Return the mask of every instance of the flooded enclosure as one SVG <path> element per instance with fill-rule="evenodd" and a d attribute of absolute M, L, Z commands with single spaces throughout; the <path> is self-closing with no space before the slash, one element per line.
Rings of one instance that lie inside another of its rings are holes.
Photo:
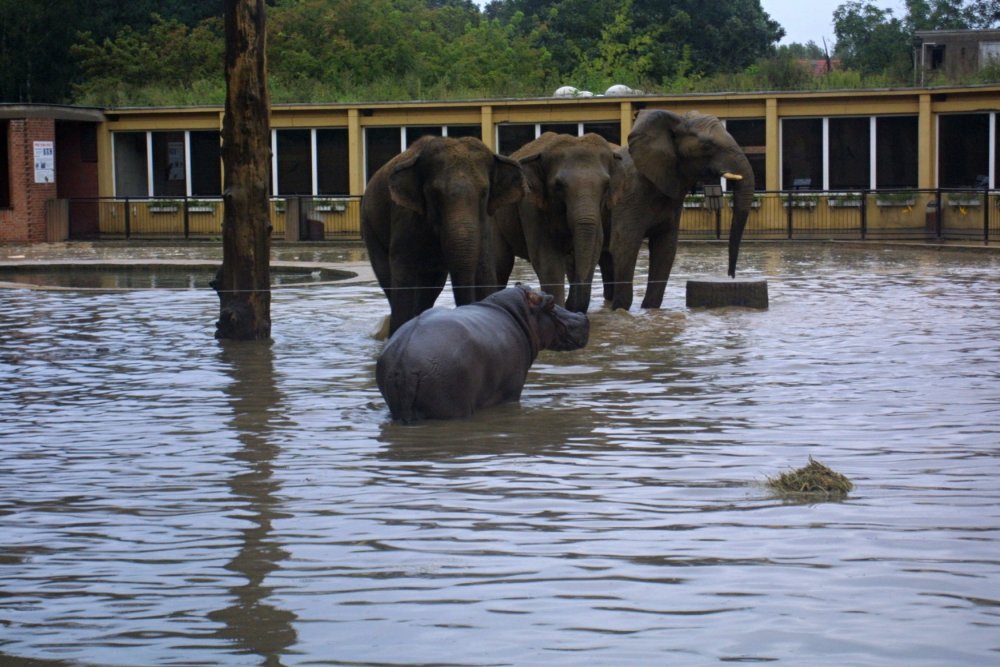
<path fill-rule="evenodd" d="M 427 664 L 512 665 L 779 663 L 793 665 L 984 665 L 1000 657 L 1000 254 L 875 245 L 746 243 L 738 277 L 768 279 L 770 309 L 689 310 L 683 305 L 685 280 L 724 273 L 724 245 L 682 244 L 661 311 L 612 312 L 592 302 L 590 345 L 576 352 L 543 352 L 530 372 L 521 402 L 487 410 L 466 421 L 393 424 L 374 382 L 374 366 L 382 344 L 371 336 L 389 307 L 373 278 L 274 287 L 272 344 L 218 343 L 213 337 L 220 304 L 211 289 L 0 290 L 0 662 L 10 664 L 129 665 L 184 664 L 239 665 Z M 777 499 L 765 487 L 767 478 L 806 464 L 810 456 L 849 478 L 855 487 L 841 502 L 796 503 Z M 217 246 L 87 249 L 88 257 L 213 259 Z M 277 247 L 276 260 L 363 267 L 359 249 Z M 514 278 L 534 283 L 530 269 L 519 264 Z M 644 292 L 644 266 L 639 269 L 636 304 Z"/>

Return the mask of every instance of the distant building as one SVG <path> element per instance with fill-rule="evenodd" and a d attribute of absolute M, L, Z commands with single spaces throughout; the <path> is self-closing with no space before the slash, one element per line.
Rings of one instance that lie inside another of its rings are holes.
<path fill-rule="evenodd" d="M 915 31 L 914 58 L 916 82 L 921 85 L 925 84 L 931 75 L 938 73 L 953 81 L 981 70 L 992 60 L 1000 61 L 1000 30 L 941 30 L 937 31 Z"/>

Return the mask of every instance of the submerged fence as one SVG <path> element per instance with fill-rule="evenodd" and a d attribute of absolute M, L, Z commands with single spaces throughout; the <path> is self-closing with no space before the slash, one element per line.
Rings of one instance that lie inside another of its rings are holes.
<path fill-rule="evenodd" d="M 745 239 L 845 239 L 958 240 L 988 243 L 1000 240 L 1000 190 L 909 189 L 841 192 L 797 191 L 763 191 L 756 193 L 744 234 Z M 193 238 L 222 237 L 223 200 L 202 198 L 95 198 L 67 200 L 66 212 L 70 239 Z M 273 234 L 288 241 L 360 238 L 360 197 L 302 197 L 279 198 L 270 200 Z M 731 198 L 723 197 L 721 209 L 714 210 L 702 195 L 691 195 L 686 199 L 681 219 L 681 237 L 688 239 L 727 239 L 732 219 Z"/>

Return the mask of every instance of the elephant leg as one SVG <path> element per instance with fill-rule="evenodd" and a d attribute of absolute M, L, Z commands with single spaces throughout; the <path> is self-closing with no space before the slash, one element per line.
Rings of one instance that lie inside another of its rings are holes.
<path fill-rule="evenodd" d="M 422 271 L 415 274 L 412 279 L 406 281 L 395 279 L 390 291 L 390 304 L 391 308 L 390 323 L 390 336 L 406 322 L 433 307 L 436 300 L 443 290 L 447 277 L 447 272 L 432 271 Z M 396 271 L 397 276 L 402 272 Z"/>
<path fill-rule="evenodd" d="M 566 274 L 565 265 L 559 262 L 541 262 L 534 267 L 540 282 L 540 290 L 553 296 L 557 305 L 565 306 L 565 287 L 564 283 Z"/>
<path fill-rule="evenodd" d="M 675 259 L 679 233 L 678 225 L 671 225 L 667 231 L 651 236 L 649 240 L 649 269 L 646 292 L 642 304 L 642 308 L 660 308 L 664 297 L 665 289 Z"/>
<path fill-rule="evenodd" d="M 642 238 L 626 239 L 612 238 L 611 250 L 614 278 L 612 308 L 629 310 L 633 300 L 633 289 L 634 273 Z"/>
<path fill-rule="evenodd" d="M 606 302 L 611 302 L 614 297 L 614 275 L 612 255 L 609 250 L 602 250 L 599 261 L 603 286 L 603 297 Z"/>

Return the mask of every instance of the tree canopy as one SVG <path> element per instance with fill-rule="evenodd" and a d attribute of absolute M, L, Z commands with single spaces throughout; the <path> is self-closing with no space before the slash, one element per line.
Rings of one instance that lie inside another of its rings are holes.
<path fill-rule="evenodd" d="M 868 0 L 848 0 L 833 13 L 837 45 L 779 44 L 785 30 L 763 10 L 760 0 L 493 0 L 481 8 L 470 0 L 268 0 L 268 69 L 273 101 L 290 102 L 529 96 L 547 95 L 563 84 L 599 92 L 616 83 L 648 91 L 694 91 L 807 88 L 897 84 L 912 80 L 911 52 L 913 31 L 942 28 L 988 28 L 1000 24 L 1000 0 L 906 0 L 906 15 L 898 17 Z M 0 0 L 0 101 L 90 104 L 98 106 L 186 104 L 220 104 L 224 98 L 222 0 L 114 0 L 27 2 Z M 848 70 L 816 77 L 805 63 L 826 58 L 831 50 Z"/>

